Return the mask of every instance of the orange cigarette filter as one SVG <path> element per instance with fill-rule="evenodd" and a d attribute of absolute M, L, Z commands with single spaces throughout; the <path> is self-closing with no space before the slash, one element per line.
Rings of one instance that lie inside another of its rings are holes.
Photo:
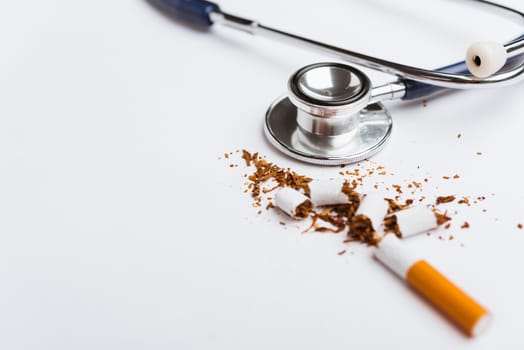
<path fill-rule="evenodd" d="M 482 332 L 487 326 L 491 318 L 489 312 L 429 264 L 404 246 L 400 240 L 393 234 L 389 234 L 384 237 L 375 252 L 375 255 L 378 259 L 402 278 L 412 287 L 440 310 L 469 336 L 474 336 Z"/>

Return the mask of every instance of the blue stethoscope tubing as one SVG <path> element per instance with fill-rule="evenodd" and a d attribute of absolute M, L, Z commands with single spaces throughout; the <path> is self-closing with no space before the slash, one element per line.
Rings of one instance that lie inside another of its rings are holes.
<path fill-rule="evenodd" d="M 217 22 L 253 34 L 260 34 L 273 37 L 280 37 L 292 42 L 324 51 L 355 64 L 387 73 L 397 76 L 399 82 L 405 86 L 402 100 L 411 100 L 425 97 L 446 89 L 468 89 L 484 87 L 508 85 L 524 78 L 524 34 L 503 45 L 508 55 L 507 60 L 501 69 L 491 76 L 480 78 L 470 74 L 466 61 L 462 61 L 433 70 L 428 70 L 411 66 L 404 65 L 340 48 L 261 25 L 257 22 L 223 12 L 216 3 L 202 0 L 147 0 L 152 4 L 164 11 L 197 25 L 210 26 Z M 519 17 L 524 21 L 524 14 L 517 10 L 485 0 L 473 0 L 473 1 L 501 9 Z"/>

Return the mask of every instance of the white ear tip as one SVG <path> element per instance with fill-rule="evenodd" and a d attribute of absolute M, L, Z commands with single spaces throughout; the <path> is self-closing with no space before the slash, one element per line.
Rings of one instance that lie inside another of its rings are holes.
<path fill-rule="evenodd" d="M 505 65 L 507 58 L 507 52 L 505 48 L 502 44 L 493 42 L 477 42 L 469 47 L 466 54 L 466 63 L 470 72 L 475 76 L 481 78 L 485 78 L 494 74 L 498 71 Z"/>

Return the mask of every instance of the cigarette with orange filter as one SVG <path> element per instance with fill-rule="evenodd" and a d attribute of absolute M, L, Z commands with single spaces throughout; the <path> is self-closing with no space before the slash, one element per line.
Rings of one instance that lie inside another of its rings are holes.
<path fill-rule="evenodd" d="M 486 329 L 490 322 L 491 316 L 489 312 L 482 306 L 475 301 L 419 256 L 408 248 L 393 234 L 386 234 L 382 239 L 374 253 L 376 258 L 404 280 L 413 288 L 449 317 L 457 326 L 470 336 L 474 336 L 479 334 Z"/>

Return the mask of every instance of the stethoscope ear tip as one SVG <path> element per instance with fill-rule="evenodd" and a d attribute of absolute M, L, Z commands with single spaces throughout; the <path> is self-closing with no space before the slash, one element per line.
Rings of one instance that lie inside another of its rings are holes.
<path fill-rule="evenodd" d="M 479 78 L 486 78 L 496 73 L 506 64 L 507 58 L 507 50 L 502 44 L 494 42 L 476 42 L 469 47 L 466 54 L 466 59 L 465 61 L 471 74 Z"/>

